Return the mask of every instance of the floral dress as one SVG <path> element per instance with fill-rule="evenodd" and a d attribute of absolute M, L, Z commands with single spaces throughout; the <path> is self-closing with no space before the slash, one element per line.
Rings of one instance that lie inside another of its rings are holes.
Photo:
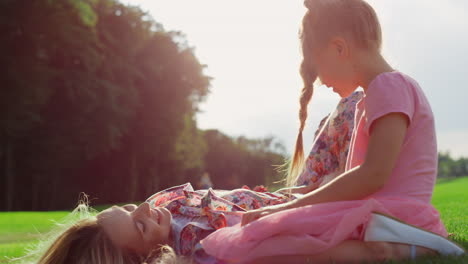
<path fill-rule="evenodd" d="M 318 128 L 315 133 L 314 142 L 311 150 L 308 156 L 303 170 L 296 182 L 297 187 L 305 185 L 314 187 L 313 189 L 319 187 L 325 176 L 331 174 L 338 174 L 344 172 L 352 133 L 354 126 L 355 111 L 357 102 L 363 97 L 364 93 L 361 91 L 356 91 L 348 97 L 341 99 L 334 111 L 322 119 Z"/>
<path fill-rule="evenodd" d="M 197 263 L 224 263 L 205 253 L 199 241 L 220 228 L 238 224 L 241 220 L 243 212 L 268 206 L 284 203 L 296 199 L 299 195 L 287 195 L 280 193 L 272 193 L 265 190 L 255 191 L 245 188 L 235 189 L 230 191 L 222 190 L 194 190 L 190 183 L 168 188 L 153 195 L 146 200 L 152 207 L 165 207 L 172 213 L 172 236 L 174 249 L 178 255 L 190 256 Z M 363 92 L 355 92 L 351 96 L 340 101 L 335 111 L 325 117 L 321 122 L 315 134 L 315 141 L 306 162 L 304 169 L 297 179 L 297 186 L 306 185 L 313 185 L 316 189 L 323 180 L 324 175 L 344 171 L 349 144 L 354 124 L 355 105 L 362 98 Z"/>
<path fill-rule="evenodd" d="M 242 213 L 246 211 L 283 203 L 290 201 L 297 197 L 276 193 L 254 191 L 245 188 L 235 189 L 230 191 L 209 189 L 207 190 L 194 190 L 189 182 L 182 185 L 169 188 L 159 192 L 153 195 L 146 200 L 152 207 L 165 207 L 171 212 L 172 216 L 171 232 L 172 236 L 174 250 L 178 255 L 191 256 L 196 263 L 222 263 L 222 262 L 206 254 L 200 244 L 199 241 L 216 230 L 228 226 L 232 226 L 240 222 L 242 217 Z"/>

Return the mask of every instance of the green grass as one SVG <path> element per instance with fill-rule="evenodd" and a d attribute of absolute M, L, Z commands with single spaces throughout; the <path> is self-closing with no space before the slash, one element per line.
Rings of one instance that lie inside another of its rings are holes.
<path fill-rule="evenodd" d="M 445 180 L 445 179 L 438 181 L 434 193 L 432 203 L 437 209 L 440 212 L 442 220 L 448 232 L 455 234 L 451 238 L 456 241 L 461 243 L 464 248 L 468 248 L 468 177 L 464 177 L 462 178 Z"/>
<path fill-rule="evenodd" d="M 33 244 L 41 233 L 46 232 L 55 224 L 52 220 L 59 220 L 65 216 L 70 212 L 62 211 L 58 212 L 4 212 L 0 213 L 0 263 L 6 261 L 4 256 L 14 257 L 18 257 L 25 254 L 25 248 L 29 245 Z"/>
<path fill-rule="evenodd" d="M 53 225 L 53 220 L 60 220 L 70 212 L 64 211 L 57 212 L 0 212 L 0 263 L 7 263 L 6 257 L 18 257 L 24 255 L 26 247 L 34 244 L 39 234 L 48 231 Z M 442 220 L 449 233 L 453 233 L 452 239 L 466 249 L 468 248 L 468 177 L 452 179 L 440 179 L 436 185 L 432 201 L 433 205 L 437 208 L 441 215 Z M 460 257 L 441 257 L 421 258 L 416 261 L 406 261 L 397 263 L 428 263 L 437 264 L 468 263 L 468 256 Z M 96 206 L 96 210 L 103 210 L 109 206 Z"/>

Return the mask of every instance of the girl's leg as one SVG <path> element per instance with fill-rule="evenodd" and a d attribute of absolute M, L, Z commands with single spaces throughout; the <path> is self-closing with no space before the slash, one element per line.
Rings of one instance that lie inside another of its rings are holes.
<path fill-rule="evenodd" d="M 347 240 L 336 246 L 318 254 L 308 256 L 304 255 L 276 256 L 264 257 L 255 260 L 250 263 L 262 264 L 267 263 L 271 264 L 278 263 L 315 263 L 319 264 L 332 263 L 353 263 L 374 262 L 378 262 L 386 260 L 398 260 L 410 258 L 410 245 L 397 243 L 385 242 L 369 242 L 357 240 Z M 417 246 L 416 249 L 416 256 L 429 255 L 436 255 L 438 253 L 430 249 Z"/>

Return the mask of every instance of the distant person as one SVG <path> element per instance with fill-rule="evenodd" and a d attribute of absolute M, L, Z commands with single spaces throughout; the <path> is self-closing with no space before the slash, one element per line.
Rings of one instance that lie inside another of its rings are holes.
<path fill-rule="evenodd" d="M 209 173 L 205 172 L 206 173 L 203 173 L 200 179 L 199 184 L 199 189 L 206 189 L 213 188 L 213 184 L 210 178 Z"/>
<path fill-rule="evenodd" d="M 142 258 L 155 250 L 159 252 L 162 244 L 171 247 L 153 263 L 183 262 L 182 255 L 199 263 L 353 263 L 412 258 L 423 255 L 448 254 L 463 254 L 464 250 L 446 238 L 447 232 L 436 209 L 430 203 L 437 173 L 437 148 L 433 113 L 424 92 L 413 78 L 391 67 L 381 55 L 382 37 L 380 25 L 374 9 L 364 0 L 305 0 L 308 11 L 303 18 L 300 38 L 302 43 L 303 60 L 300 71 L 304 81 L 304 86 L 300 100 L 300 126 L 294 154 L 287 175 L 288 188 L 272 193 L 263 193 L 240 189 L 230 191 L 192 190 L 189 185 L 176 186 L 157 193 L 140 205 L 116 206 L 76 223 L 59 236 L 42 256 L 40 264 L 59 263 L 140 263 Z M 307 107 L 312 95 L 313 85 L 317 78 L 343 98 L 333 113 L 321 123 L 308 158 L 303 160 L 302 134 L 307 116 Z M 362 87 L 364 92 L 356 92 L 357 87 Z"/>

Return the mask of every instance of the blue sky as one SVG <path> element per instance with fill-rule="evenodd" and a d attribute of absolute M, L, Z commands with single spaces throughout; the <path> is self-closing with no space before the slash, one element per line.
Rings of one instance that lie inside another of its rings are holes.
<path fill-rule="evenodd" d="M 298 37 L 298 29 L 305 10 L 301 1 L 269 0 L 239 0 L 235 1 L 215 0 L 126 0 L 121 2 L 138 5 L 168 30 L 180 30 L 186 34 L 189 44 L 195 48 L 195 53 L 201 63 L 208 65 L 206 73 L 214 78 L 210 94 L 201 107 L 204 112 L 197 114 L 198 126 L 203 129 L 216 128 L 231 136 L 263 137 L 273 135 L 280 139 L 291 154 L 299 126 L 298 115 L 298 99 L 302 84 L 298 71 L 301 60 Z M 431 104 L 435 116 L 439 151 L 449 151 L 455 157 L 468 156 L 468 110 L 467 106 L 468 92 L 468 20 L 465 15 L 468 11 L 468 0 L 435 1 L 431 0 L 368 0 L 375 9 L 382 25 L 384 42 L 383 53 L 393 67 L 415 78 L 424 90 Z M 321 118 L 335 107 L 340 97 L 324 87 L 317 87 L 308 109 L 309 117 L 304 134 L 305 153 L 310 151 L 314 132 Z"/>

